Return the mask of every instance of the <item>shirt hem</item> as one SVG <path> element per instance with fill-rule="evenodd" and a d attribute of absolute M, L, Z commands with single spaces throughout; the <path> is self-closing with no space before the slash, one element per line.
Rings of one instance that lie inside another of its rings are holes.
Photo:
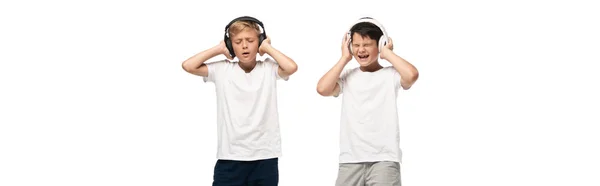
<path fill-rule="evenodd" d="M 399 158 L 371 158 L 369 159 L 341 159 L 340 158 L 339 163 L 357 163 L 374 162 L 388 161 L 402 163 L 401 159 Z"/>
<path fill-rule="evenodd" d="M 279 158 L 283 155 L 279 154 L 275 154 L 277 155 L 264 156 L 252 157 L 242 157 L 224 156 L 218 156 L 217 159 L 221 160 L 225 160 L 242 161 L 250 161 L 263 160 L 277 158 Z"/>

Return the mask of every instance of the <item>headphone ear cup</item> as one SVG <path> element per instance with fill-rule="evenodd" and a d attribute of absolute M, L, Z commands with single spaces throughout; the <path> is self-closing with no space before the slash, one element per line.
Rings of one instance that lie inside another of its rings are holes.
<path fill-rule="evenodd" d="M 350 32 L 347 33 L 348 42 L 348 46 L 349 52 L 352 56 L 353 53 L 352 48 L 352 41 Z"/>
<path fill-rule="evenodd" d="M 383 48 L 388 42 L 388 38 L 384 35 L 382 35 L 379 41 L 379 52 L 381 52 Z M 381 57 L 378 53 L 379 58 L 381 58 Z"/>
<path fill-rule="evenodd" d="M 226 47 L 228 50 L 232 58 L 235 58 L 235 54 L 233 49 L 231 40 L 227 37 L 226 36 L 225 43 Z"/>
<path fill-rule="evenodd" d="M 264 34 L 260 34 L 259 39 L 258 47 L 259 46 L 260 47 L 262 43 L 266 38 L 266 35 Z"/>
<path fill-rule="evenodd" d="M 385 47 L 386 43 L 387 45 L 388 38 L 384 35 L 382 35 L 379 41 L 379 50 L 381 53 L 382 48 Z"/>
<path fill-rule="evenodd" d="M 379 40 L 379 51 L 380 53 L 382 48 L 383 50 L 383 46 L 384 48 L 386 44 L 387 46 L 388 40 L 387 36 L 384 35 L 383 34 Z"/>
<path fill-rule="evenodd" d="M 352 45 L 350 41 L 348 45 L 349 52 L 352 56 L 353 54 Z"/>

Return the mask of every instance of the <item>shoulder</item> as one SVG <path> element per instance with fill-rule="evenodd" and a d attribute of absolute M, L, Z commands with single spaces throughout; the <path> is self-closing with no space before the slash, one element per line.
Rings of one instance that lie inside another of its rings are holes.
<path fill-rule="evenodd" d="M 269 57 L 268 57 L 263 60 L 259 60 L 256 62 L 264 66 L 278 66 L 278 63 L 273 59 Z"/>
<path fill-rule="evenodd" d="M 211 72 L 212 71 L 224 71 L 231 68 L 232 67 L 238 63 L 234 61 L 233 62 L 228 60 L 220 60 L 218 61 L 211 62 L 209 63 L 205 63 Z"/>
<path fill-rule="evenodd" d="M 343 70 L 341 74 L 342 79 L 343 78 L 354 75 L 355 74 L 359 72 L 360 70 L 360 68 L 359 67 L 356 67 L 352 68 L 348 68 Z"/>
<path fill-rule="evenodd" d="M 396 68 L 395 68 L 392 66 L 387 66 L 389 67 L 385 67 L 385 70 L 386 74 L 391 75 L 397 78 L 400 78 L 400 75 Z"/>
<path fill-rule="evenodd" d="M 389 73 L 397 73 L 397 70 L 392 66 L 387 66 L 383 68 L 383 71 Z"/>
<path fill-rule="evenodd" d="M 261 60 L 257 60 L 256 63 L 256 67 L 262 69 L 269 71 L 272 71 L 278 69 L 279 66 L 277 62 L 271 58 L 267 58 L 269 57 L 266 58 Z"/>
<path fill-rule="evenodd" d="M 233 64 L 235 62 L 232 62 L 228 60 L 224 59 L 226 60 L 222 60 L 206 63 L 204 63 L 208 66 L 225 66 Z"/>

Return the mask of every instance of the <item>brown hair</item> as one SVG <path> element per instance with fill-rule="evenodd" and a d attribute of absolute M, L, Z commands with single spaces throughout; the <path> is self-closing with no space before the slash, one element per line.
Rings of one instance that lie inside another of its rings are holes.
<path fill-rule="evenodd" d="M 260 34 L 261 33 L 259 25 L 253 22 L 249 21 L 235 21 L 229 28 L 229 35 L 232 36 L 238 33 L 239 33 L 245 29 L 248 28 L 254 29 L 257 33 L 258 34 Z"/>

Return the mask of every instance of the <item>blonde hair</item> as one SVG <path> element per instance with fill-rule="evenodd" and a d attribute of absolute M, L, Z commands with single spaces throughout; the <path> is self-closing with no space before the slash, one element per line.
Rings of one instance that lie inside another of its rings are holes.
<path fill-rule="evenodd" d="M 254 29 L 257 33 L 257 35 L 261 34 L 261 30 L 259 25 L 253 22 L 249 21 L 237 21 L 230 25 L 228 32 L 229 32 L 230 37 L 241 32 L 245 29 L 248 28 Z"/>

